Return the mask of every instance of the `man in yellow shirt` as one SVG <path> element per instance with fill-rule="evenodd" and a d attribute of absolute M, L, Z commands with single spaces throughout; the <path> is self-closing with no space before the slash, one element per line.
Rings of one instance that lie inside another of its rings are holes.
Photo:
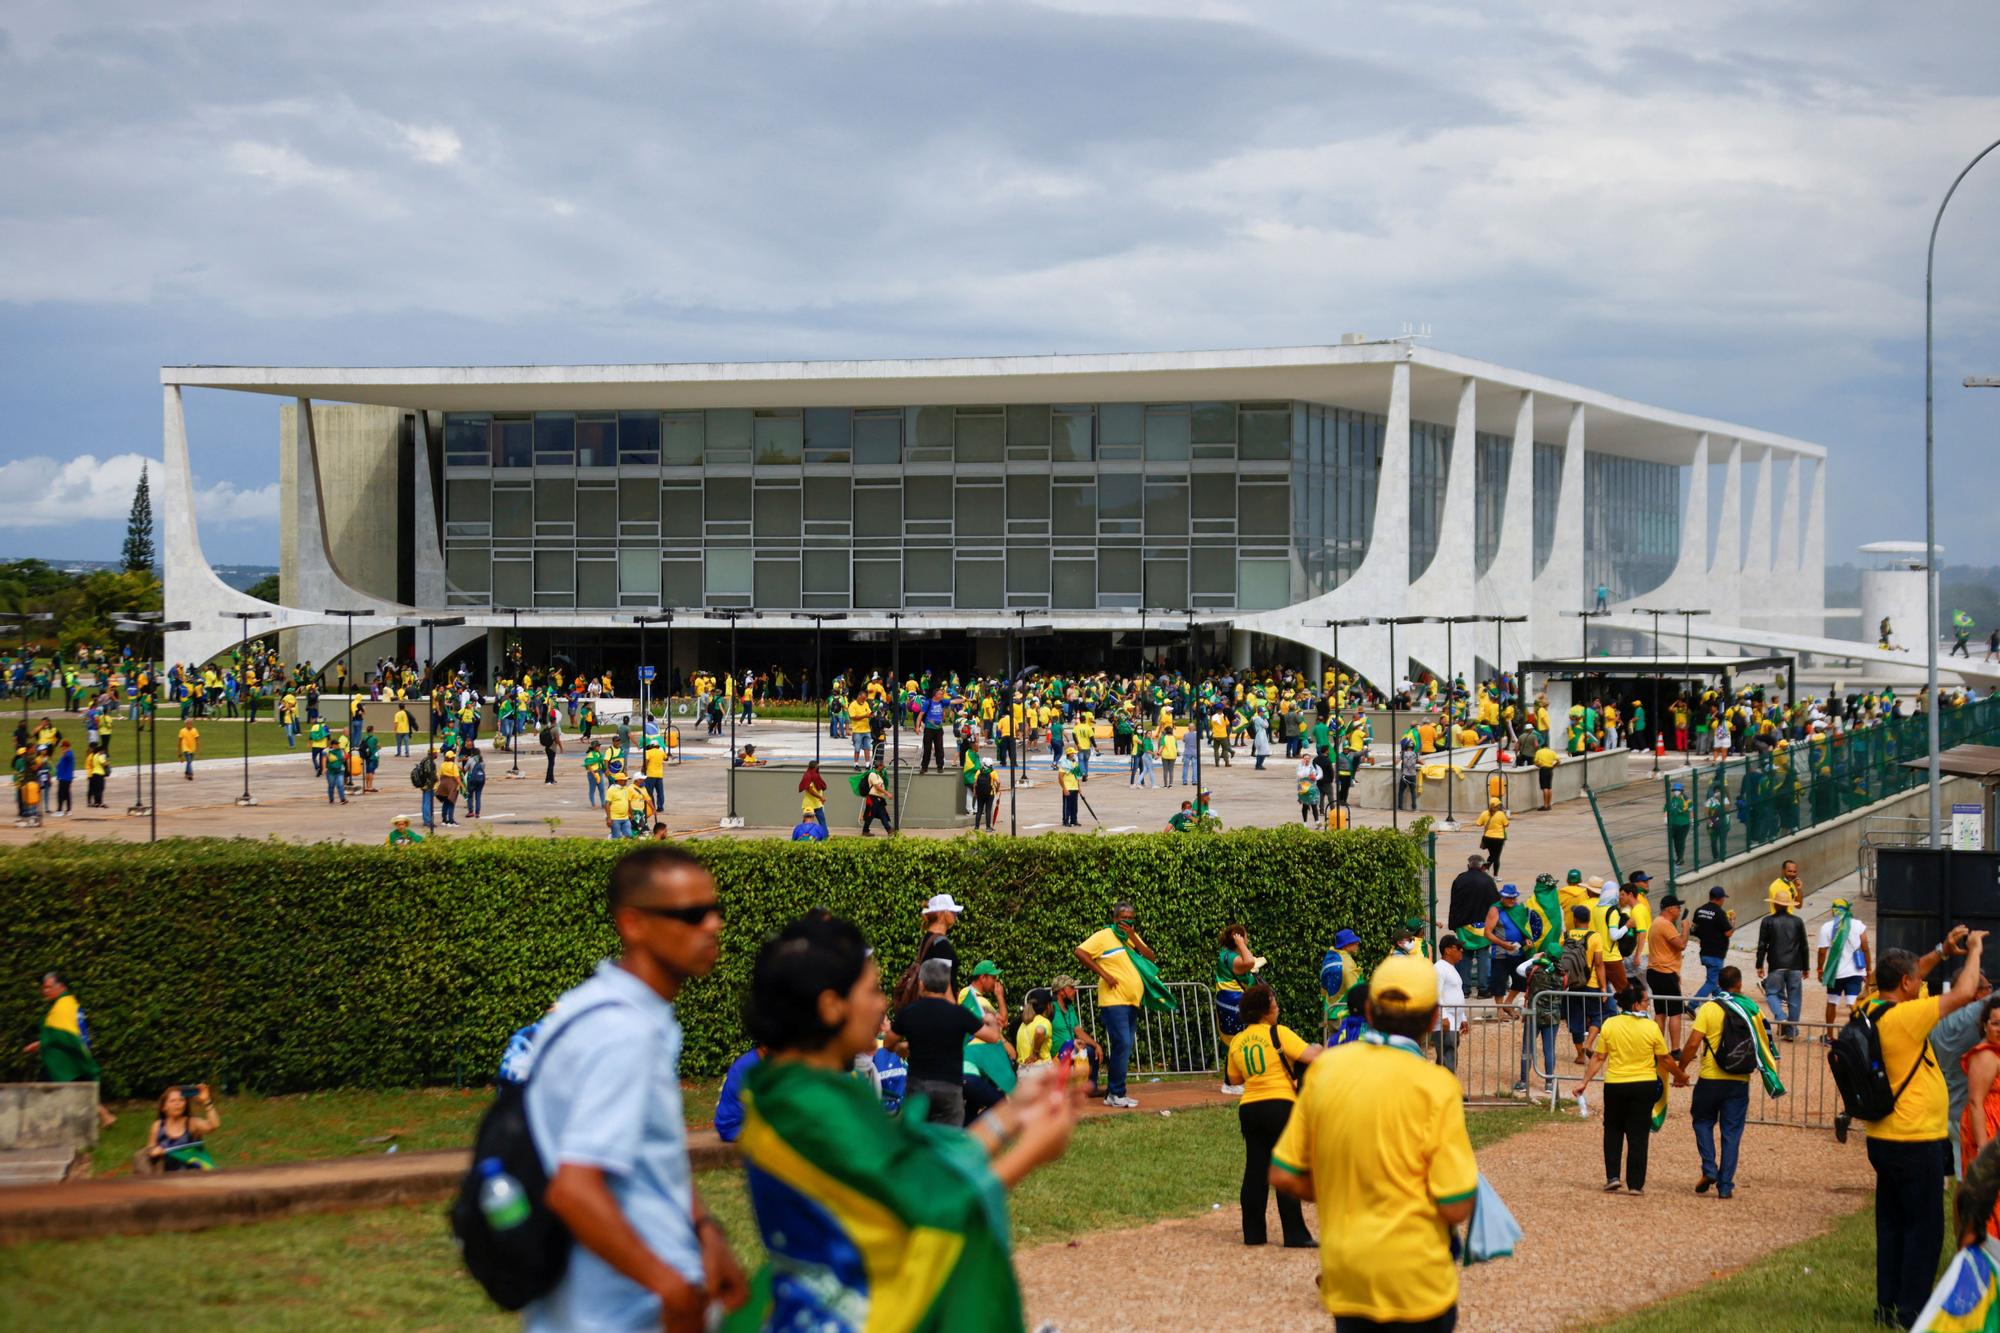
<path fill-rule="evenodd" d="M 193 778 L 192 766 L 197 754 L 199 742 L 199 732 L 191 720 L 180 727 L 177 740 L 179 754 L 184 766 L 184 777 L 191 782 Z"/>
<path fill-rule="evenodd" d="M 1438 988 L 1434 966 L 1415 956 L 1391 956 L 1372 975 L 1362 1039 L 1331 1049 L 1310 1064 L 1297 1102 L 1273 1154 L 1270 1178 L 1273 1188 L 1317 1203 L 1320 1218 L 1335 1220 L 1320 1227 L 1321 1303 L 1336 1319 L 1444 1330 L 1454 1324 L 1459 1285 L 1450 1245 L 1451 1228 L 1471 1215 L 1477 1187 L 1477 1168 L 1465 1123 L 1460 1086 L 1455 1076 L 1429 1060 L 1419 1043 L 1438 1023 Z"/>
<path fill-rule="evenodd" d="M 1789 898 L 1792 912 L 1798 912 L 1801 908 L 1805 897 L 1800 870 L 1797 861 L 1787 860 L 1782 864 L 1779 876 L 1767 887 L 1767 901 L 1782 897 Z"/>
<path fill-rule="evenodd" d="M 1544 742 L 1536 750 L 1533 761 L 1537 771 L 1541 800 L 1540 811 L 1549 811 L 1552 807 L 1552 795 L 1553 775 L 1561 756 Z"/>
<path fill-rule="evenodd" d="M 413 731 L 412 719 L 406 706 L 399 704 L 393 718 L 393 729 L 395 737 L 395 755 L 406 756 L 410 754 L 410 738 Z"/>
<path fill-rule="evenodd" d="M 1138 1015 L 1144 996 L 1144 985 L 1131 953 L 1135 950 L 1149 960 L 1157 960 L 1136 930 L 1136 910 L 1131 904 L 1122 903 L 1113 908 L 1112 923 L 1091 935 L 1074 950 L 1074 956 L 1099 978 L 1098 1010 L 1110 1041 L 1106 1107 L 1137 1108 L 1138 1102 L 1126 1095 L 1126 1074 L 1135 1042 Z"/>
<path fill-rule="evenodd" d="M 1480 848 L 1486 854 L 1489 872 L 1498 872 L 1507 834 L 1507 830 L 1510 819 L 1499 798 L 1489 798 L 1488 808 L 1480 813 L 1474 821 L 1482 830 Z"/>
<path fill-rule="evenodd" d="M 630 839 L 633 835 L 631 824 L 631 811 L 635 793 L 629 782 L 629 776 L 621 770 L 605 793 L 604 800 L 605 817 L 610 839 L 615 840 Z"/>
<path fill-rule="evenodd" d="M 1750 1027 L 1753 1039 L 1768 1052 L 1772 1041 L 1760 1010 L 1741 996 L 1742 970 L 1734 965 L 1724 967 L 1718 975 L 1718 985 L 1731 999 L 1718 994 L 1701 1006 L 1677 1062 L 1683 1074 L 1699 1053 L 1700 1061 L 1699 1079 L 1692 1098 L 1692 1121 L 1703 1174 L 1694 1191 L 1702 1195 L 1713 1185 L 1721 1199 L 1733 1198 L 1737 1160 L 1749 1105 L 1750 1071 L 1735 1073 L 1722 1069 L 1715 1052 L 1724 1045 L 1725 1005 L 1732 1006 Z M 1719 1154 L 1714 1140 L 1719 1123 L 1721 1140 Z"/>
<path fill-rule="evenodd" d="M 1981 956 L 1986 932 L 1971 932 L 1961 924 L 1942 943 L 1920 957 L 1899 949 L 1884 950 L 1876 968 L 1878 999 L 1865 1007 L 1879 1033 L 1883 1070 L 1891 1090 L 1897 1090 L 1891 1115 L 1866 1123 L 1868 1158 L 1875 1173 L 1876 1317 L 1906 1328 L 1914 1327 L 1935 1280 L 1943 1237 L 1943 1182 L 1952 1170 L 1948 1089 L 1928 1039 L 1939 1019 L 1975 1001 L 1981 976 Z M 1951 987 L 1940 996 L 1926 995 L 1925 979 L 1940 961 L 1961 956 L 1965 959 Z"/>

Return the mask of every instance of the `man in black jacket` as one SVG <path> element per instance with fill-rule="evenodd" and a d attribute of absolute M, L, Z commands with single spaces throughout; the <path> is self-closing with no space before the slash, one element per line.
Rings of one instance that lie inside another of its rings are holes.
<path fill-rule="evenodd" d="M 1499 901 L 1499 890 L 1492 876 L 1485 871 L 1483 854 L 1475 853 L 1467 858 L 1467 869 L 1455 878 L 1451 887 L 1446 929 L 1454 931 L 1468 926 L 1481 934 L 1490 908 Z M 1484 966 L 1489 951 L 1483 947 L 1475 949 L 1469 947 L 1456 965 L 1468 995 L 1485 988 Z"/>
<path fill-rule="evenodd" d="M 1773 1027 L 1783 1023 L 1782 1038 L 1788 1042 L 1796 1039 L 1798 1022 L 1802 1019 L 1803 977 L 1808 958 L 1808 943 L 1803 922 L 1792 912 L 1789 897 L 1774 897 L 1769 901 L 1770 913 L 1760 925 L 1756 956 L 1757 975 L 1762 981 Z"/>

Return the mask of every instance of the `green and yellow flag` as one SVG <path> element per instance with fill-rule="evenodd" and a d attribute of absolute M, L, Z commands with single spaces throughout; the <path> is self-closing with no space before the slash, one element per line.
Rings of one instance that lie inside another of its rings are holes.
<path fill-rule="evenodd" d="M 723 1324 L 730 1331 L 801 1328 L 906 1333 L 969 1329 L 1021 1330 L 1025 1318 L 1009 1252 L 1006 1197 L 978 1140 L 956 1128 L 926 1124 L 921 1094 L 905 1100 L 902 1116 L 888 1117 L 866 1084 L 842 1074 L 779 1059 L 758 1064 L 746 1079 L 744 1125 L 738 1144 L 746 1168 L 749 1198 L 769 1257 L 753 1281 L 751 1301 Z"/>
<path fill-rule="evenodd" d="M 89 1082 L 99 1079 L 100 1067 L 88 1046 L 84 1018 L 74 995 L 64 994 L 55 1000 L 44 1021 L 40 1034 L 40 1055 L 46 1082 Z"/>
<path fill-rule="evenodd" d="M 1178 1006 L 1151 960 L 1130 945 L 1129 935 L 1121 925 L 1114 922 L 1109 927 L 1126 948 L 1126 952 L 1141 980 L 1143 989 L 1142 1008 L 1160 1012 L 1175 1012 Z"/>

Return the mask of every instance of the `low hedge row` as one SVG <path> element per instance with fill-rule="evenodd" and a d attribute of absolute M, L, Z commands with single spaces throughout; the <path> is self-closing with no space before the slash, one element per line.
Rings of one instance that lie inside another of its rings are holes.
<path fill-rule="evenodd" d="M 46 1009 L 35 983 L 45 969 L 62 969 L 84 1004 L 111 1095 L 148 1095 L 170 1082 L 197 1080 L 270 1092 L 487 1080 L 509 1035 L 617 947 L 601 898 L 617 848 L 608 842 L 474 837 L 400 849 L 237 840 L 168 840 L 151 846 L 54 840 L 0 853 L 0 900 L 8 904 L 8 929 L 0 934 L 0 1032 L 10 1033 L 0 1076 L 33 1077 L 34 1059 L 19 1053 Z M 806 908 L 821 904 L 856 921 L 876 944 L 885 976 L 896 977 L 915 953 L 924 898 L 950 892 L 968 907 L 954 934 L 962 960 L 996 959 L 1014 996 L 1076 966 L 1070 952 L 1122 900 L 1133 900 L 1167 979 L 1212 981 L 1218 928 L 1243 920 L 1290 1014 L 1313 1013 L 1318 959 L 1339 926 L 1353 926 L 1370 958 L 1385 953 L 1395 926 L 1421 904 L 1426 855 L 1410 836 L 1379 829 L 1322 834 L 1287 828 L 1204 835 L 1146 834 L 1096 838 L 839 840 L 819 845 L 729 839 L 691 844 L 716 877 L 727 916 L 721 966 L 682 995 L 686 1073 L 717 1074 L 742 1047 L 741 1001 L 758 941 Z"/>

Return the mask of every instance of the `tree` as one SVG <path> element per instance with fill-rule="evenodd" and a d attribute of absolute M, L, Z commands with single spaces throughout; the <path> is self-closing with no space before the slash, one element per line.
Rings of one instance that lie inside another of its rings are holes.
<path fill-rule="evenodd" d="M 249 596 L 268 602 L 277 603 L 280 599 L 280 579 L 277 574 L 265 576 L 249 586 L 245 591 Z"/>
<path fill-rule="evenodd" d="M 128 519 L 128 528 L 122 551 L 123 569 L 128 572 L 150 571 L 155 566 L 155 553 L 148 470 L 142 463 L 142 472 L 136 488 Z"/>

